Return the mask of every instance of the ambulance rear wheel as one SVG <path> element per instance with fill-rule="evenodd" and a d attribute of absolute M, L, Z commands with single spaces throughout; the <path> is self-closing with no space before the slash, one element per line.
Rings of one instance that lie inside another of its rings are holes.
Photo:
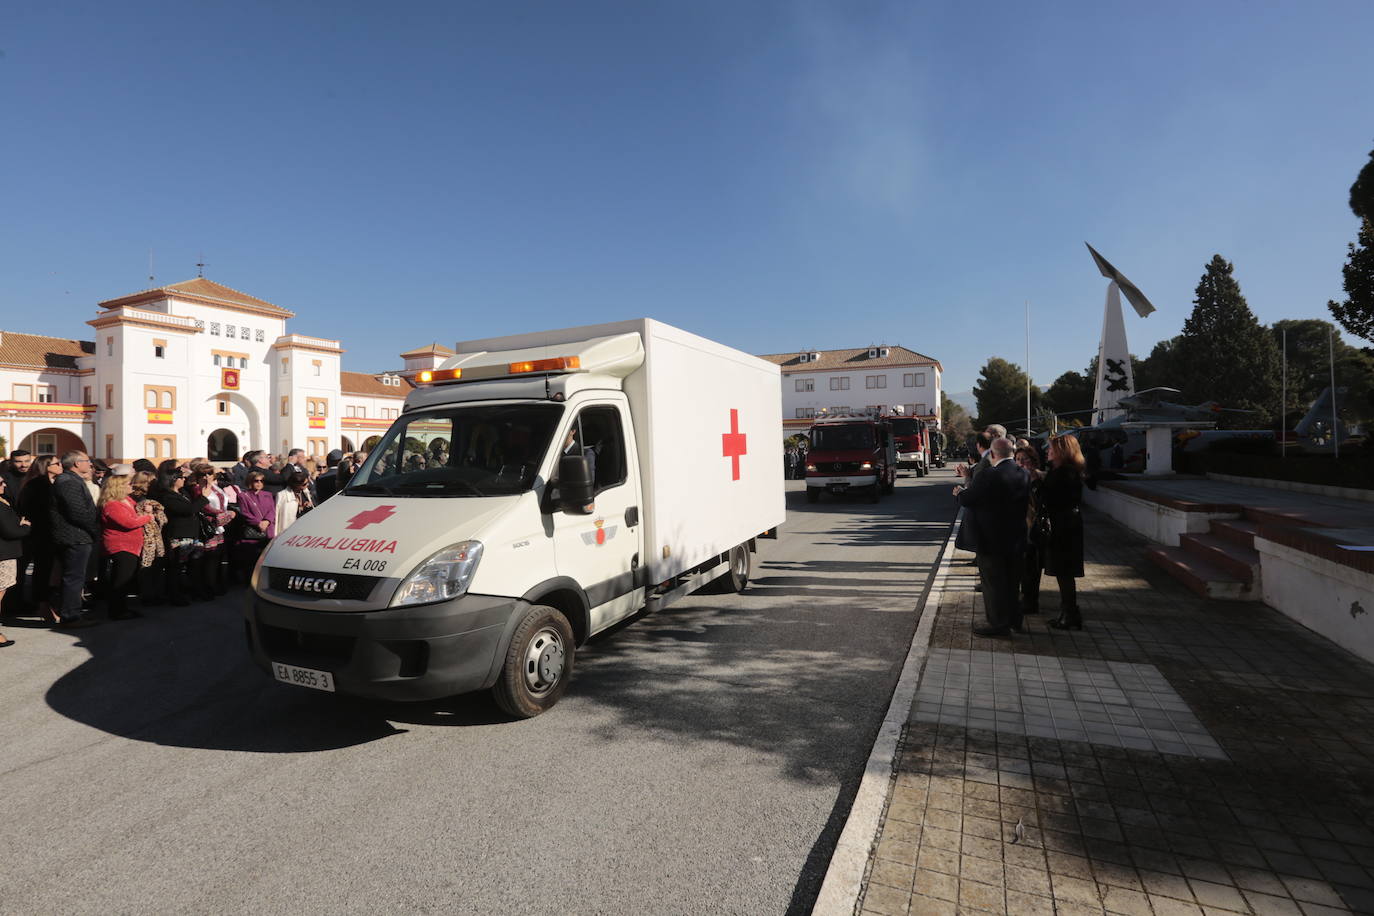
<path fill-rule="evenodd" d="M 572 673 L 575 653 L 574 638 L 570 622 L 558 611 L 548 606 L 532 606 L 516 628 L 506 655 L 500 677 L 492 689 L 495 702 L 506 713 L 517 718 L 531 718 L 552 707 L 566 691 Z"/>
<path fill-rule="evenodd" d="M 709 583 L 702 591 L 717 594 L 742 593 L 747 586 L 751 570 L 751 558 L 748 544 L 743 544 L 730 549 L 727 555 L 727 571 Z"/>

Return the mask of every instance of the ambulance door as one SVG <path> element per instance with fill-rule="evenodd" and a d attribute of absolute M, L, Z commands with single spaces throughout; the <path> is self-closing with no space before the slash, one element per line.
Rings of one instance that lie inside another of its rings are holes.
<path fill-rule="evenodd" d="M 580 407 L 558 438 L 560 454 L 585 454 L 592 468 L 594 485 L 594 510 L 589 514 L 572 514 L 555 509 L 552 518 L 556 563 L 559 575 L 575 579 L 585 591 L 591 608 L 591 632 L 595 632 L 638 611 L 643 604 L 643 588 L 637 582 L 641 561 L 642 508 L 636 462 L 628 449 L 633 447 L 629 414 L 623 403 L 594 403 Z"/>

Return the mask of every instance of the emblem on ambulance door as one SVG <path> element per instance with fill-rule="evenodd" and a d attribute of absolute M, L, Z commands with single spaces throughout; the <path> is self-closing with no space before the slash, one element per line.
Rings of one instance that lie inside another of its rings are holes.
<path fill-rule="evenodd" d="M 593 522 L 595 531 L 582 532 L 581 536 L 585 544 L 589 546 L 601 546 L 614 537 L 618 526 L 605 526 L 605 519 L 598 519 Z"/>

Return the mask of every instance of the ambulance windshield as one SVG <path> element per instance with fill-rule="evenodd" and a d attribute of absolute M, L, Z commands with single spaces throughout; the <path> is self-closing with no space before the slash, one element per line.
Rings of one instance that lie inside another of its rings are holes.
<path fill-rule="evenodd" d="M 869 424 L 856 423 L 813 427 L 811 431 L 812 450 L 871 449 L 874 444 L 873 427 Z"/>
<path fill-rule="evenodd" d="M 401 417 L 387 432 L 346 487 L 344 494 L 428 497 L 472 497 L 513 495 L 531 489 L 564 407 L 556 404 L 525 404 L 519 405 L 450 407 Z"/>

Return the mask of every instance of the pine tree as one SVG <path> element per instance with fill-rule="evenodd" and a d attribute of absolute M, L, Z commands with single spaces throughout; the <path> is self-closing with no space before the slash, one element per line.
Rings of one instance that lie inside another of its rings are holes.
<path fill-rule="evenodd" d="M 1019 366 L 1001 358 L 993 357 L 981 368 L 978 382 L 973 388 L 978 412 L 978 426 L 981 428 L 993 423 L 999 423 L 1011 429 L 1024 427 L 1026 415 L 1026 388 L 1028 376 Z M 1038 386 L 1031 386 L 1031 415 L 1038 413 L 1042 396 Z"/>
<path fill-rule="evenodd" d="M 1179 386 L 1190 399 L 1219 401 L 1224 407 L 1254 410 L 1255 414 L 1234 425 L 1265 426 L 1277 405 L 1280 383 L 1279 353 L 1272 336 L 1258 321 L 1250 309 L 1233 274 L 1233 265 L 1217 254 L 1210 261 L 1196 289 L 1195 308 L 1185 323 L 1178 347 L 1178 366 L 1184 373 Z"/>
<path fill-rule="evenodd" d="M 1352 242 L 1348 246 L 1349 257 L 1343 268 L 1343 285 L 1347 298 L 1344 302 L 1328 301 L 1328 308 L 1333 316 L 1348 333 L 1374 343 L 1374 214 L 1364 217 L 1358 237 L 1358 245 Z M 1370 181 L 1374 185 L 1374 175 Z"/>

